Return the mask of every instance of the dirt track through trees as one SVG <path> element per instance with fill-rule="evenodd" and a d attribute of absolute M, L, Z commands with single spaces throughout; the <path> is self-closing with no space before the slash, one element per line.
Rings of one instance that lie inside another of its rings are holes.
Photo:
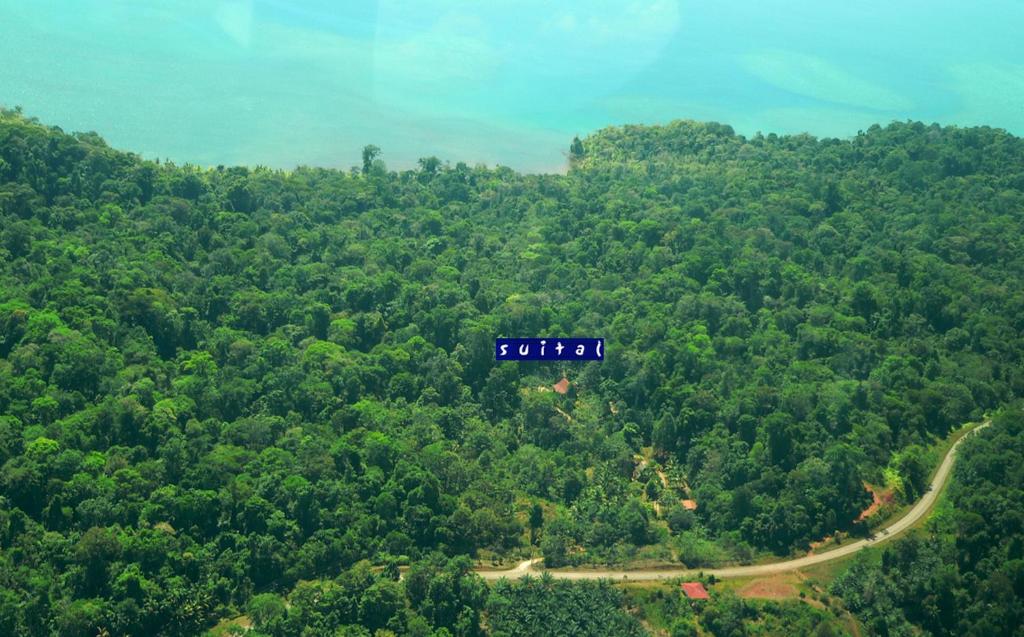
<path fill-rule="evenodd" d="M 543 560 L 539 557 L 521 562 L 516 567 L 506 570 L 478 570 L 478 574 L 486 580 L 515 579 L 547 573 L 556 578 L 574 580 L 610 579 L 624 581 L 651 581 L 668 579 L 702 573 L 720 578 L 754 577 L 771 575 L 801 569 L 845 557 L 869 547 L 887 542 L 913 526 L 927 515 L 948 480 L 958 448 L 966 438 L 990 424 L 986 422 L 955 442 L 944 457 L 927 490 L 909 513 L 872 536 L 825 552 L 779 562 L 764 564 L 718 568 L 686 569 L 649 569 L 627 570 L 597 569 L 538 569 L 534 567 Z"/>

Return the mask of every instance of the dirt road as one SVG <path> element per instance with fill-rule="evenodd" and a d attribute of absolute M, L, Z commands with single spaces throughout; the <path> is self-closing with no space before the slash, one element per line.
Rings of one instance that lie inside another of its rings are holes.
<path fill-rule="evenodd" d="M 987 421 L 954 443 L 943 459 L 931 482 L 928 490 L 914 506 L 909 513 L 887 527 L 877 532 L 873 538 L 860 540 L 826 552 L 779 562 L 755 565 L 718 568 L 690 569 L 612 570 L 596 569 L 566 569 L 550 570 L 534 568 L 543 560 L 536 558 L 520 562 L 516 567 L 506 570 L 478 570 L 478 574 L 486 580 L 518 579 L 528 575 L 538 576 L 545 572 L 556 578 L 574 580 L 611 579 L 625 581 L 647 581 L 668 579 L 702 572 L 720 578 L 728 578 L 766 576 L 805 568 L 847 556 L 871 546 L 879 545 L 892 539 L 925 517 L 948 480 L 958 447 L 967 437 L 988 426 Z"/>

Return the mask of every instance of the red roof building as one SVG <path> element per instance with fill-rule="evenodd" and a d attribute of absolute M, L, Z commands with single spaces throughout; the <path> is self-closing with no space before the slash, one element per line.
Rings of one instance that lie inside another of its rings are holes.
<path fill-rule="evenodd" d="M 567 378 L 563 377 L 560 381 L 552 386 L 553 390 L 558 393 L 563 395 L 567 393 L 570 387 L 570 382 Z"/>
<path fill-rule="evenodd" d="M 680 502 L 684 508 L 691 511 L 697 509 L 697 501 L 690 499 L 685 499 Z"/>
<path fill-rule="evenodd" d="M 683 582 L 680 586 L 684 594 L 691 599 L 709 599 L 709 594 L 701 582 Z"/>

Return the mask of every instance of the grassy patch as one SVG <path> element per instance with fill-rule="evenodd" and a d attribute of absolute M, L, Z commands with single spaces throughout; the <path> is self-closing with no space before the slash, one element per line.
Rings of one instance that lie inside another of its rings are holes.
<path fill-rule="evenodd" d="M 206 637 L 228 637 L 238 635 L 243 635 L 252 629 L 253 623 L 251 619 L 245 615 L 241 615 L 236 617 L 222 620 L 215 626 L 206 632 Z"/>

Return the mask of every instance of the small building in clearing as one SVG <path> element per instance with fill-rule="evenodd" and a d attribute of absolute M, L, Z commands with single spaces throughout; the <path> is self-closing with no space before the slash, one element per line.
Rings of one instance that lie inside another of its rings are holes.
<path fill-rule="evenodd" d="M 563 395 L 568 393 L 570 386 L 570 382 L 567 378 L 563 377 L 561 380 L 552 386 L 552 389 L 556 392 Z"/>
<path fill-rule="evenodd" d="M 701 582 L 685 582 L 679 586 L 688 599 L 709 599 L 709 594 Z"/>
<path fill-rule="evenodd" d="M 680 501 L 684 508 L 692 511 L 697 509 L 697 501 L 690 499 L 685 499 Z"/>

